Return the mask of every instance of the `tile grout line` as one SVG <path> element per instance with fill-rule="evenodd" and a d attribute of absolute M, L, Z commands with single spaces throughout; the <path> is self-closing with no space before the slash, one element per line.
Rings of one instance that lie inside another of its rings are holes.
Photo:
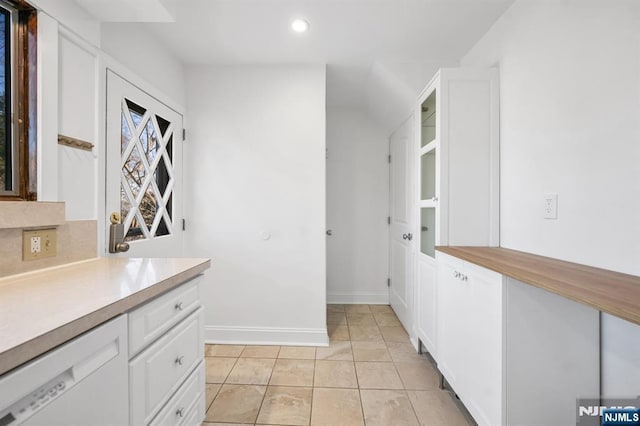
<path fill-rule="evenodd" d="M 265 386 L 265 392 L 262 397 L 260 405 L 257 411 L 256 417 L 254 421 L 254 425 L 258 423 L 257 422 L 264 404 L 265 399 L 267 394 L 269 390 L 269 383 L 273 374 L 273 370 L 275 369 L 275 361 L 271 371 L 271 372 L 267 381 L 267 383 Z M 279 355 L 279 350 L 278 353 Z"/>

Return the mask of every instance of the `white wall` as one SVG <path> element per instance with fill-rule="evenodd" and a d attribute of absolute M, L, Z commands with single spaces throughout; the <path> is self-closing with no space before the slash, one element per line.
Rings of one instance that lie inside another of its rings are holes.
<path fill-rule="evenodd" d="M 325 239 L 325 66 L 228 66 L 188 67 L 186 74 L 189 123 L 185 148 L 185 181 L 190 183 L 187 193 L 187 226 L 186 239 L 187 255 L 213 258 L 213 267 L 205 276 L 205 340 L 219 342 L 323 344 L 327 341 L 325 318 L 326 288 Z"/>
<path fill-rule="evenodd" d="M 640 275 L 640 126 L 640 6 L 637 1 L 609 0 L 522 1 L 516 2 L 462 60 L 464 66 L 499 66 L 501 82 L 501 246 L 632 274 Z M 640 327 L 608 315 L 602 315 L 602 393 L 609 396 L 637 396 L 640 390 L 637 380 L 640 375 Z M 544 193 L 558 193 L 558 220 L 542 219 Z"/>
<path fill-rule="evenodd" d="M 389 165 L 387 159 L 389 153 L 388 140 L 384 133 L 360 108 L 329 108 L 327 112 L 327 228 L 332 230 L 332 236 L 327 238 L 327 303 L 389 303 L 387 282 L 389 269 L 388 232 L 387 217 L 389 213 Z"/>
<path fill-rule="evenodd" d="M 141 24 L 123 23 L 103 23 L 101 27 L 101 49 L 141 76 L 150 84 L 169 97 L 180 106 L 186 106 L 186 89 L 184 79 L 184 72 L 182 63 L 160 42 L 151 34 L 143 29 Z"/>

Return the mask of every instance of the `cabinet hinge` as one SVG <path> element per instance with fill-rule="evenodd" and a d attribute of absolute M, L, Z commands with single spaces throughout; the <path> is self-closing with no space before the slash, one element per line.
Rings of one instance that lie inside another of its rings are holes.
<path fill-rule="evenodd" d="M 391 161 L 391 155 L 388 155 L 388 162 L 390 165 Z"/>
<path fill-rule="evenodd" d="M 390 226 L 391 222 L 391 216 L 388 216 L 387 221 L 387 222 Z"/>
<path fill-rule="evenodd" d="M 182 130 L 182 141 L 185 141 L 186 139 L 186 130 L 184 127 Z"/>
<path fill-rule="evenodd" d="M 182 230 L 185 231 L 186 229 L 186 220 L 184 219 L 183 218 L 181 222 L 182 228 Z"/>
<path fill-rule="evenodd" d="M 391 285 L 391 280 L 389 277 L 387 280 L 387 286 L 390 287 Z"/>

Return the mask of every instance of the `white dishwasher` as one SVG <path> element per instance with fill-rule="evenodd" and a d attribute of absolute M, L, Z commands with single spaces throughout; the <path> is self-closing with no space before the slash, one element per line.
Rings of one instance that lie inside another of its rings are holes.
<path fill-rule="evenodd" d="M 29 425 L 63 426 L 106 425 L 123 426 L 128 424 L 128 375 L 127 318 L 126 313 L 58 347 L 28 363 L 0 377 L 0 426 Z"/>

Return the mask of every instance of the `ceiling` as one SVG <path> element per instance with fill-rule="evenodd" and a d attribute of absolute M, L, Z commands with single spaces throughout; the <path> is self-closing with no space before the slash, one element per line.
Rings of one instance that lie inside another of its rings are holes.
<path fill-rule="evenodd" d="M 143 25 L 164 43 L 184 64 L 239 64 L 327 63 L 327 105 L 348 106 L 364 105 L 381 96 L 371 92 L 383 85 L 394 86 L 405 84 L 407 91 L 414 92 L 427 82 L 432 73 L 439 67 L 456 65 L 460 59 L 510 6 L 513 0 L 179 0 L 175 8 L 175 22 L 134 24 L 129 25 Z M 295 34 L 290 28 L 290 22 L 299 16 L 310 22 L 310 30 L 303 34 Z M 399 82 L 375 82 L 376 78 L 398 78 Z"/>

